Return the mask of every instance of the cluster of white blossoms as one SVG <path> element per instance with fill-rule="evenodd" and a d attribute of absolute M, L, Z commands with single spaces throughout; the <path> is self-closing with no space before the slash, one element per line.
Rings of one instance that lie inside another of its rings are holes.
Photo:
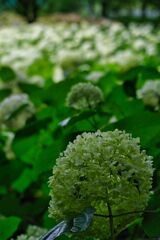
<path fill-rule="evenodd" d="M 41 228 L 37 226 L 31 225 L 29 225 L 25 234 L 22 234 L 17 237 L 16 240 L 39 240 L 41 236 L 42 236 L 48 231 L 45 229 Z"/>
<path fill-rule="evenodd" d="M 115 55 L 114 53 L 113 57 L 110 57 L 110 62 L 111 64 L 115 64 L 123 71 L 127 71 L 129 69 L 138 65 L 143 61 L 142 56 L 137 55 L 136 52 L 135 52 L 131 49 L 126 49 L 128 50 L 118 51 Z M 123 58 L 123 62 L 122 60 Z"/>
<path fill-rule="evenodd" d="M 137 91 L 137 96 L 138 98 L 143 100 L 144 104 L 152 107 L 156 110 L 158 110 L 160 106 L 160 80 L 150 80 L 146 82 L 142 88 Z"/>
<path fill-rule="evenodd" d="M 100 88 L 90 83 L 79 83 L 75 85 L 71 87 L 71 89 L 67 96 L 66 101 L 66 105 L 75 109 L 80 110 L 94 109 L 95 108 L 103 101 L 103 94 Z"/>
<path fill-rule="evenodd" d="M 34 106 L 33 105 L 29 99 L 28 95 L 23 93 L 18 93 L 20 94 L 15 94 L 8 97 L 3 100 L 0 104 L 0 127 L 2 128 L 6 126 L 6 127 L 11 128 L 18 129 L 23 127 L 28 119 L 34 114 L 35 110 Z"/>
<path fill-rule="evenodd" d="M 87 77 L 86 78 L 87 80 L 91 82 L 96 83 L 98 82 L 100 78 L 102 78 L 104 74 L 103 73 L 103 72 L 98 71 L 94 71 L 90 73 L 89 73 Z"/>
<path fill-rule="evenodd" d="M 129 134 L 124 131 L 115 130 L 113 131 L 103 132 L 99 131 L 92 133 L 84 133 L 76 138 L 73 143 L 69 143 L 66 149 L 57 160 L 53 170 L 53 174 L 50 178 L 49 182 L 51 199 L 49 208 L 50 216 L 59 220 L 70 219 L 78 214 L 83 212 L 89 207 L 93 207 L 97 216 L 95 215 L 91 224 L 86 232 L 76 234 L 76 237 L 80 239 L 84 239 L 84 237 L 93 237 L 103 240 L 110 236 L 110 230 L 109 217 L 103 217 L 110 214 L 108 206 L 110 206 L 112 212 L 114 229 L 116 235 L 139 215 L 138 211 L 143 211 L 147 204 L 151 191 L 153 170 L 152 165 L 152 157 L 147 155 L 145 151 L 140 149 L 139 140 L 138 138 L 134 138 Z M 124 214 L 122 213 L 132 212 L 132 214 Z M 118 217 L 113 217 L 116 215 L 121 215 Z"/>
<path fill-rule="evenodd" d="M 95 71 L 90 62 L 97 62 L 99 67 L 104 73 L 115 65 L 119 71 L 126 71 L 131 68 L 143 64 L 148 56 L 159 57 L 159 31 L 155 31 L 152 25 L 137 25 L 130 24 L 128 28 L 120 23 L 110 22 L 107 21 L 102 24 L 93 24 L 81 21 L 81 23 L 72 23 L 68 24 L 63 22 L 57 23 L 51 26 L 43 24 L 34 24 L 30 26 L 23 25 L 19 28 L 13 27 L 2 27 L 0 30 L 0 65 L 8 65 L 16 71 L 16 73 L 22 72 L 26 74 L 29 83 L 31 80 L 31 76 L 37 75 L 40 73 L 33 67 L 34 71 L 30 73 L 29 69 L 40 61 L 42 64 L 47 60 L 51 66 L 51 71 L 50 76 L 54 83 L 66 79 L 68 75 L 66 74 L 74 71 L 80 71 L 81 66 L 85 64 L 90 68 L 88 72 L 86 72 L 87 75 Z"/>

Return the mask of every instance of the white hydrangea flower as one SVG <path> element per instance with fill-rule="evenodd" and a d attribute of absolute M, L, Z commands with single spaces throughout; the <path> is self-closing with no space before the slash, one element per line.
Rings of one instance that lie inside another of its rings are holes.
<path fill-rule="evenodd" d="M 143 100 L 144 104 L 152 107 L 156 110 L 158 110 L 160 105 L 160 80 L 150 80 L 148 81 L 147 81 L 141 89 L 137 90 L 137 96 L 138 98 Z"/>
<path fill-rule="evenodd" d="M 35 110 L 35 109 L 33 105 L 30 101 L 28 95 L 23 93 L 19 93 L 21 94 L 15 94 L 8 97 L 3 100 L 0 104 L 0 123 L 1 127 L 4 126 L 6 126 L 10 128 L 14 128 L 18 129 L 23 127 L 28 119 L 34 114 Z"/>
<path fill-rule="evenodd" d="M 53 82 L 58 83 L 64 80 L 65 76 L 64 78 L 64 72 L 61 66 L 60 65 L 56 65 L 58 66 L 55 66 L 53 70 L 53 74 L 52 78 Z"/>
<path fill-rule="evenodd" d="M 39 75 L 34 75 L 30 77 L 28 77 L 29 79 L 28 78 L 28 83 L 31 84 L 36 85 L 40 87 L 44 87 L 45 83 L 45 79 L 41 76 Z"/>
<path fill-rule="evenodd" d="M 127 71 L 127 70 L 140 64 L 142 60 L 142 59 L 141 55 L 136 55 L 138 54 L 130 49 L 126 49 L 128 50 L 118 51 L 115 55 L 114 53 L 113 57 L 110 57 L 109 62 L 109 63 L 118 65 L 122 71 Z"/>
<path fill-rule="evenodd" d="M 133 43 L 133 48 L 136 50 L 141 50 L 146 48 L 146 41 L 142 38 L 138 38 L 134 40 Z"/>
<path fill-rule="evenodd" d="M 67 50 L 61 49 L 63 50 L 59 50 L 56 60 L 60 66 L 62 66 L 63 69 L 67 69 L 76 65 L 77 64 L 78 64 L 82 61 L 82 57 L 84 56 L 80 56 L 80 55 L 79 51 Z"/>
<path fill-rule="evenodd" d="M 101 103 L 103 100 L 103 94 L 100 88 L 90 83 L 79 83 L 75 85 L 74 85 L 71 89 L 67 96 L 66 101 L 66 105 L 75 109 L 80 110 L 93 109 L 97 107 L 99 103 Z"/>
<path fill-rule="evenodd" d="M 29 76 L 23 72 L 19 72 L 18 70 L 17 75 L 17 81 L 15 82 L 16 84 L 21 83 L 25 83 L 29 84 L 33 85 L 32 84 L 37 86 L 40 87 L 44 87 L 45 83 L 45 79 L 40 75 L 35 75 Z"/>
<path fill-rule="evenodd" d="M 104 73 L 99 71 L 94 71 L 90 73 L 89 73 L 87 77 L 86 78 L 87 80 L 93 82 L 94 83 L 98 82 L 99 79 L 103 77 Z"/>
<path fill-rule="evenodd" d="M 27 73 L 27 69 L 37 60 L 47 56 L 49 61 L 60 66 L 65 70 L 69 70 L 85 63 L 96 61 L 101 65 L 104 61 L 104 66 L 108 68 L 108 63 L 116 63 L 122 71 L 134 66 L 143 62 L 145 56 L 157 56 L 157 47 L 159 43 L 158 33 L 153 32 L 153 26 L 149 25 L 139 26 L 136 24 L 132 24 L 126 29 L 122 24 L 111 22 L 105 22 L 99 25 L 84 23 L 74 24 L 58 23 L 54 24 L 54 26 L 50 26 L 43 23 L 37 24 L 30 26 L 23 25 L 21 28 L 11 27 L 3 27 L 0 31 L 0 64 L 9 64 L 16 71 L 22 71 Z M 129 51 L 132 45 L 135 52 L 130 54 L 125 51 Z M 145 55 L 143 51 L 143 46 L 145 43 L 144 45 Z M 140 40 L 144 39 L 144 44 Z M 138 50 L 142 48 L 142 52 Z M 124 46 L 124 41 L 127 46 Z"/>
<path fill-rule="evenodd" d="M 49 184 L 50 188 L 50 194 L 51 198 L 49 211 L 51 216 L 58 220 L 69 219 L 82 212 L 89 207 L 95 208 L 96 214 L 105 215 L 109 215 L 108 203 L 110 205 L 113 216 L 129 212 L 142 211 L 145 209 L 151 192 L 152 176 L 153 175 L 152 160 L 152 156 L 147 156 L 145 151 L 140 149 L 139 140 L 138 138 L 134 138 L 129 134 L 124 131 L 115 130 L 113 131 L 103 132 L 99 131 L 92 133 L 84 133 L 76 138 L 73 143 L 69 143 L 66 149 L 56 161 L 56 166 L 53 167 L 53 174 L 50 178 Z M 77 234 L 80 240 L 87 236 L 91 236 L 103 240 L 110 236 L 110 231 L 109 218 L 94 216 L 93 221 L 87 231 L 82 234 Z M 139 215 L 139 213 L 134 213 L 113 218 L 114 229 L 116 235 Z"/>
<path fill-rule="evenodd" d="M 22 234 L 17 237 L 16 240 L 39 240 L 41 236 L 42 236 L 48 231 L 45 229 L 41 228 L 37 226 L 31 225 L 29 225 L 25 234 Z"/>

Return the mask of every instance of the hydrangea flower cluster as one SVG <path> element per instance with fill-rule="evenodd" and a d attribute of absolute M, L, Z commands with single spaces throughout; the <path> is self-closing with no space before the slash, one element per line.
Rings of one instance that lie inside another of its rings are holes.
<path fill-rule="evenodd" d="M 152 165 L 152 156 L 147 156 L 144 150 L 141 151 L 138 138 L 134 138 L 129 134 L 124 131 L 117 130 L 105 132 L 98 131 L 94 133 L 84 133 L 76 138 L 73 143 L 69 143 L 66 149 L 57 160 L 56 165 L 53 169 L 53 174 L 50 178 L 49 184 L 50 186 L 50 194 L 51 198 L 49 212 L 50 210 L 50 216 L 60 220 L 69 219 L 82 212 L 89 207 L 95 208 L 97 216 L 95 215 L 91 224 L 86 232 L 76 234 L 77 238 L 84 239 L 83 237 L 94 237 L 98 239 L 105 239 L 110 236 L 110 230 L 109 217 L 103 217 L 98 215 L 109 215 L 108 205 L 110 205 L 112 211 L 114 226 L 114 231 L 116 235 L 125 228 L 127 224 L 134 220 L 138 215 L 137 211 L 143 211 L 147 204 L 149 198 L 152 181 L 153 170 Z M 122 214 L 128 212 L 136 212 L 131 214 L 114 217 L 116 215 Z"/>
<path fill-rule="evenodd" d="M 87 80 L 91 82 L 96 83 L 98 82 L 100 78 L 102 78 L 104 74 L 103 73 L 103 72 L 98 71 L 94 71 L 90 73 L 89 73 L 87 77 L 86 78 Z"/>
<path fill-rule="evenodd" d="M 35 111 L 33 104 L 31 103 L 27 94 L 21 93 L 19 94 L 15 94 L 8 97 L 3 100 L 0 104 L 0 123 L 1 127 L 4 126 L 6 126 L 10 128 L 14 128 L 18 129 L 24 126 L 27 120 L 28 119 L 32 116 Z M 15 115 L 14 116 L 14 117 L 11 116 Z"/>
<path fill-rule="evenodd" d="M 97 107 L 99 103 L 101 103 L 103 100 L 103 94 L 100 88 L 90 83 L 79 83 L 75 85 L 71 88 L 71 89 L 67 96 L 66 103 L 66 105 L 73 108 L 78 110 L 82 110 L 93 109 Z"/>
<path fill-rule="evenodd" d="M 25 234 L 22 234 L 18 236 L 16 240 L 39 240 L 41 236 L 42 236 L 48 231 L 45 229 L 41 228 L 37 226 L 31 225 L 29 225 Z"/>
<path fill-rule="evenodd" d="M 137 91 L 137 96 L 138 98 L 143 100 L 144 104 L 152 107 L 156 110 L 158 110 L 160 105 L 160 80 L 149 80 L 151 81 L 147 81 L 142 88 Z"/>

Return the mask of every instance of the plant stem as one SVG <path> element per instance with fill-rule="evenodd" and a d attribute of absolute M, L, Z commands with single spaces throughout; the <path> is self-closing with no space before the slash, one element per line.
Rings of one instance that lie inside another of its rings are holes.
<path fill-rule="evenodd" d="M 94 125 L 97 131 L 98 126 L 97 125 L 97 123 L 95 117 L 96 116 L 92 116 L 92 118 L 91 118 Z"/>
<path fill-rule="evenodd" d="M 111 235 L 111 240 L 115 240 L 114 233 L 114 225 L 112 211 L 109 199 L 108 189 L 107 191 L 107 204 L 109 215 L 108 214 L 109 218 L 110 229 Z"/>
<path fill-rule="evenodd" d="M 114 237 L 114 228 L 113 219 L 111 207 L 108 201 L 107 203 L 109 215 L 110 228 L 111 234 L 111 240 L 112 240 L 116 239 Z"/>
<path fill-rule="evenodd" d="M 91 118 L 91 122 L 90 120 L 92 127 L 94 127 L 96 131 L 98 127 L 97 124 L 97 123 L 93 115 Z M 90 103 L 88 98 L 86 98 L 87 104 L 88 104 L 88 108 L 92 113 L 93 111 L 93 109 Z"/>
<path fill-rule="evenodd" d="M 91 116 L 90 119 L 87 119 L 88 121 L 95 130 L 95 132 L 98 128 L 97 123 L 94 117 L 95 116 Z M 92 112 L 93 112 L 92 109 L 88 109 Z"/>
<path fill-rule="evenodd" d="M 154 210 L 142 211 L 142 210 L 130 212 L 123 213 L 115 215 L 112 215 L 112 218 L 117 217 L 118 217 L 131 214 L 142 213 L 153 213 L 160 212 L 160 209 L 156 210 Z M 110 214 L 108 215 L 94 214 L 94 215 L 99 217 L 110 218 L 111 217 Z"/>

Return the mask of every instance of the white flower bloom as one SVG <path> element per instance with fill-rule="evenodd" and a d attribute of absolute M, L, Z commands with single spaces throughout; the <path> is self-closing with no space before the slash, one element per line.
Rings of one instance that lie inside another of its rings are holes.
<path fill-rule="evenodd" d="M 49 211 L 51 216 L 60 220 L 65 219 L 69 219 L 73 217 L 77 214 L 83 212 L 86 208 L 91 207 L 95 208 L 97 214 L 106 215 L 110 214 L 108 204 L 110 205 L 113 216 L 118 214 L 137 211 L 143 211 L 147 204 L 150 194 L 153 173 L 152 162 L 152 157 L 146 155 L 146 151 L 141 151 L 138 138 L 132 138 L 131 134 L 128 134 L 123 131 L 116 130 L 114 131 L 103 132 L 99 131 L 92 133 L 84 133 L 76 138 L 73 143 L 69 143 L 66 149 L 56 161 L 56 166 L 53 167 L 53 174 L 50 178 L 50 194 L 51 198 Z M 83 239 L 87 236 L 94 237 L 103 240 L 110 236 L 109 218 L 100 217 L 94 216 L 92 224 L 84 233 L 75 235 L 81 239 Z M 114 230 L 117 234 L 123 229 L 139 215 L 139 213 L 124 215 L 113 219 L 114 223 Z"/>
<path fill-rule="evenodd" d="M 48 230 L 38 227 L 39 226 L 30 225 L 29 225 L 25 234 L 22 234 L 17 237 L 16 240 L 39 240 L 41 236 L 42 237 L 47 231 Z"/>
<path fill-rule="evenodd" d="M 94 83 L 98 82 L 99 79 L 103 77 L 104 73 L 103 75 L 103 72 L 97 71 L 93 71 L 95 72 L 92 72 L 89 74 L 88 75 L 86 78 L 87 80 L 93 82 Z"/>
<path fill-rule="evenodd" d="M 67 96 L 66 101 L 66 105 L 69 107 L 76 108 L 74 109 L 80 110 L 93 109 L 97 107 L 99 103 L 101 103 L 103 100 L 103 94 L 100 88 L 90 83 L 79 83 L 75 85 L 74 85 L 71 89 Z"/>
<path fill-rule="evenodd" d="M 158 52 L 158 47 L 160 39 L 158 30 L 155 34 L 151 25 L 140 26 L 136 24 L 132 24 L 126 29 L 122 24 L 111 22 L 105 22 L 101 25 L 89 24 L 86 21 L 79 24 L 75 24 L 57 23 L 51 26 L 43 24 L 35 24 L 28 26 L 25 25 L 18 28 L 14 27 L 7 27 L 0 29 L 0 64 L 7 64 L 17 72 L 22 71 L 27 74 L 28 68 L 36 61 L 47 57 L 48 61 L 56 65 L 60 66 L 63 70 L 71 73 L 74 70 L 81 65 L 87 64 L 96 60 L 99 66 L 105 67 L 109 69 L 112 64 L 117 65 L 120 71 L 125 71 L 137 65 L 142 64 L 147 56 L 157 56 Z"/>
<path fill-rule="evenodd" d="M 53 74 L 52 78 L 53 82 L 57 83 L 63 81 L 64 79 L 64 73 L 62 67 L 57 65 L 58 66 L 55 66 L 53 70 Z"/>
<path fill-rule="evenodd" d="M 33 104 L 31 103 L 27 94 L 14 94 L 9 97 L 5 98 L 0 104 L 0 120 L 1 128 L 3 125 L 8 127 L 9 128 L 13 128 L 18 129 L 23 127 L 28 119 L 34 114 L 35 110 Z"/>
<path fill-rule="evenodd" d="M 143 100 L 144 104 L 152 107 L 156 110 L 158 110 L 160 106 L 160 80 L 150 80 L 148 81 L 147 81 L 141 89 L 137 90 L 137 96 L 138 98 Z"/>

